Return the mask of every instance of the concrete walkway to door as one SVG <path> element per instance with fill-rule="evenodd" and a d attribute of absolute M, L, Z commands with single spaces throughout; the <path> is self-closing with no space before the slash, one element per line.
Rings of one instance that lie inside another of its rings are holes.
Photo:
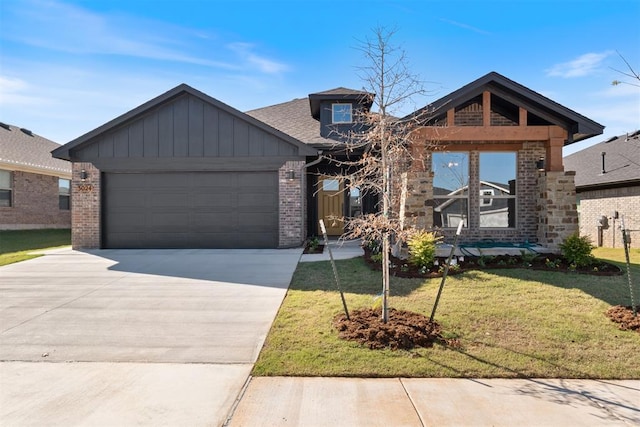
<path fill-rule="evenodd" d="M 221 425 L 246 381 L 288 287 L 301 254 L 301 249 L 279 250 L 109 250 L 81 252 L 64 249 L 49 252 L 46 256 L 0 268 L 0 425 Z"/>

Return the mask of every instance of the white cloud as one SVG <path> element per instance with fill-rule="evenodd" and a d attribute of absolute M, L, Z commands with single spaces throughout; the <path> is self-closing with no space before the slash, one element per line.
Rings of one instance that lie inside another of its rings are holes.
<path fill-rule="evenodd" d="M 447 19 L 443 18 L 438 19 L 442 22 L 456 26 L 465 29 L 481 34 L 487 35 L 492 33 L 489 32 L 470 25 Z"/>
<path fill-rule="evenodd" d="M 234 52 L 243 60 L 248 64 L 256 68 L 260 71 L 269 74 L 278 74 L 289 69 L 288 65 L 261 56 L 253 52 L 255 46 L 249 43 L 236 42 L 228 44 L 228 48 Z"/>
<path fill-rule="evenodd" d="M 564 63 L 557 64 L 546 70 L 547 76 L 556 76 L 565 78 L 582 77 L 592 74 L 599 69 L 603 61 L 615 52 L 610 51 L 599 53 L 589 53 L 582 55 L 575 59 Z"/>
<path fill-rule="evenodd" d="M 3 20 L 4 32 L 3 37 L 29 45 L 50 50 L 74 54 L 116 55 L 192 64 L 230 70 L 238 70 L 238 65 L 222 60 L 215 60 L 199 53 L 216 51 L 216 46 L 211 46 L 215 38 L 193 30 L 162 22 L 116 14 L 98 14 L 82 8 L 55 1 L 31 0 L 33 1 L 12 4 L 6 9 L 13 14 L 15 18 Z"/>

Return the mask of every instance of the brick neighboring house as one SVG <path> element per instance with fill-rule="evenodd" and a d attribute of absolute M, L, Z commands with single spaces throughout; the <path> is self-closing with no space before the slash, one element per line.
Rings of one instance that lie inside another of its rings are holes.
<path fill-rule="evenodd" d="M 376 211 L 377 197 L 346 187 L 334 177 L 343 170 L 321 158 L 320 151 L 335 157 L 359 155 L 345 149 L 343 134 L 362 130 L 357 112 L 370 110 L 376 94 L 344 88 L 314 93 L 302 98 L 243 113 L 187 85 L 181 85 L 53 151 L 55 157 L 73 162 L 73 198 L 74 214 L 72 240 L 73 248 L 236 248 L 285 247 L 301 245 L 307 236 L 318 235 L 318 219 L 325 219 L 330 235 L 342 235 L 345 225 L 330 218 Z M 465 225 L 464 241 L 536 242 L 554 249 L 567 236 L 578 228 L 573 173 L 564 171 L 561 147 L 602 133 L 603 126 L 499 74 L 490 73 L 414 113 L 428 113 L 410 139 L 415 161 L 405 173 L 408 184 L 406 211 L 423 228 L 437 227 L 449 238 L 461 220 Z"/>
<path fill-rule="evenodd" d="M 594 245 L 605 247 L 622 247 L 622 235 L 620 229 L 622 217 L 625 221 L 625 227 L 629 232 L 632 247 L 640 249 L 640 130 L 629 134 L 621 135 L 599 143 L 567 156 L 564 159 L 566 169 L 574 171 L 579 211 L 580 234 L 590 237 Z"/>
<path fill-rule="evenodd" d="M 0 122 L 0 230 L 58 228 L 71 228 L 70 193 L 71 163 L 51 157 L 51 151 L 59 147 L 59 144 L 37 135 L 26 129 L 6 124 Z"/>

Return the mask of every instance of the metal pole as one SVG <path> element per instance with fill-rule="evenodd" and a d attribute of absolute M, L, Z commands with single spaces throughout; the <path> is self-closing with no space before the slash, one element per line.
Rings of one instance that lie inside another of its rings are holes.
<path fill-rule="evenodd" d="M 441 282 L 437 295 L 430 318 L 430 322 L 433 322 L 436 310 L 439 303 L 439 300 L 445 284 L 446 278 L 448 274 L 450 263 L 453 257 L 456 248 L 459 235 L 460 235 L 464 220 L 462 219 L 459 224 L 454 238 L 454 242 L 451 248 L 449 256 L 446 263 Z"/>
<path fill-rule="evenodd" d="M 630 292 L 631 304 L 634 317 L 638 316 L 637 315 L 637 309 L 634 298 L 633 287 L 630 268 L 630 260 L 629 247 L 630 245 L 627 238 L 627 233 L 625 227 L 624 214 L 621 219 L 621 226 L 624 250 L 625 250 L 628 283 Z"/>
<path fill-rule="evenodd" d="M 350 317 L 344 295 L 340 285 L 337 269 L 332 253 L 331 249 L 329 245 L 328 237 L 324 223 L 324 222 L 321 218 L 319 221 L 321 229 L 325 242 L 325 246 L 329 252 L 330 258 L 331 263 L 337 288 L 339 291 L 347 320 L 350 320 Z"/>

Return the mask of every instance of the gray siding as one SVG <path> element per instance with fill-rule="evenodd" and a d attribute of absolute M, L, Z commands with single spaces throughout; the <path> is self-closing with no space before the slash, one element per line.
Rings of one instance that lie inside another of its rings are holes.
<path fill-rule="evenodd" d="M 75 151 L 75 161 L 94 161 L 98 159 L 123 158 L 153 159 L 170 157 L 191 158 L 214 157 L 239 158 L 298 156 L 298 147 L 269 133 L 190 94 L 184 94 L 140 117 L 135 118 L 118 128 L 99 136 Z"/>

